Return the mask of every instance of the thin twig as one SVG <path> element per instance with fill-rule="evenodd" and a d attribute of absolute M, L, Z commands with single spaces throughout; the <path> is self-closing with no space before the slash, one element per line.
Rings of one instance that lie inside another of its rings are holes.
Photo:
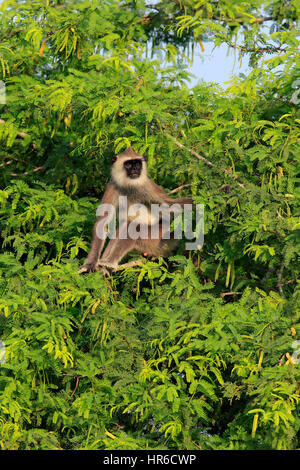
<path fill-rule="evenodd" d="M 281 366 L 285 357 L 285 354 L 283 354 L 283 355 L 280 359 L 278 363 L 279 366 Z"/>
<path fill-rule="evenodd" d="M 13 160 L 10 160 L 8 161 L 1 164 L 0 163 L 0 167 L 7 165 L 9 165 L 13 163 Z"/>
<path fill-rule="evenodd" d="M 200 450 L 204 449 L 196 443 L 197 442 L 192 441 L 194 445 L 200 449 Z"/>
<path fill-rule="evenodd" d="M 70 399 L 72 398 L 76 391 L 78 387 L 79 383 L 79 376 L 76 377 L 76 382 L 74 390 L 72 392 L 71 396 L 68 398 Z"/>
<path fill-rule="evenodd" d="M 285 296 L 282 287 L 282 278 L 284 267 L 284 262 L 282 262 L 280 266 L 279 272 L 278 275 L 278 279 L 277 286 L 282 297 L 285 299 Z"/>
<path fill-rule="evenodd" d="M 223 299 L 225 296 L 231 295 L 235 295 L 236 294 L 240 295 L 243 293 L 241 292 L 234 292 L 230 291 L 232 292 L 221 293 L 220 295 Z"/>
<path fill-rule="evenodd" d="M 14 160 L 15 161 L 20 162 L 33 167 L 33 169 L 22 173 L 10 173 L 10 175 L 14 177 L 24 175 L 30 174 L 32 172 L 36 172 L 41 170 L 44 169 L 44 166 L 35 167 L 37 166 L 35 166 L 23 159 L 10 156 L 5 156 L 1 158 L 9 158 L 10 160 L 0 164 L 0 167 L 12 164 Z"/>
<path fill-rule="evenodd" d="M 187 150 L 190 153 L 195 156 L 198 160 L 202 161 L 207 165 L 213 168 L 214 164 L 204 157 L 192 149 L 190 149 L 181 143 L 174 137 L 165 130 L 163 130 L 164 134 L 173 140 L 174 142 L 179 148 Z"/>
<path fill-rule="evenodd" d="M 248 20 L 241 18 L 226 18 L 214 16 L 212 18 L 217 21 L 231 22 L 244 23 Z M 258 24 L 262 23 L 266 21 L 270 21 L 274 19 L 272 16 L 268 16 L 264 17 L 258 18 L 254 20 L 253 19 L 253 23 L 258 23 Z"/>
<path fill-rule="evenodd" d="M 10 173 L 11 176 L 16 177 L 27 175 L 33 172 L 36 172 L 41 170 L 44 169 L 44 166 L 39 166 L 41 167 L 36 167 L 33 169 L 29 171 L 26 171 L 22 173 Z"/>
<path fill-rule="evenodd" d="M 193 155 L 199 160 L 202 161 L 208 166 L 216 168 L 213 163 L 201 155 L 193 149 L 191 149 L 187 147 L 180 142 L 173 136 L 168 132 L 165 129 L 163 125 L 162 124 L 162 129 L 164 134 L 168 137 L 173 140 L 173 141 L 178 147 L 187 151 Z M 221 169 L 223 170 L 215 169 L 220 173 L 224 173 L 224 172 L 229 176 L 236 180 L 237 180 L 237 175 L 233 175 L 226 169 Z M 246 190 L 244 184 L 237 181 L 236 181 L 237 185 L 245 190 Z M 151 126 L 152 130 L 156 130 L 155 126 Z"/>
<path fill-rule="evenodd" d="M 186 183 L 188 184 L 184 184 L 170 191 L 168 194 L 174 194 L 181 190 L 181 189 L 192 186 L 193 183 Z"/>
<path fill-rule="evenodd" d="M 182 144 L 174 137 L 166 131 L 164 130 L 165 135 L 173 140 L 176 145 L 180 148 L 186 150 L 193 155 L 198 159 L 202 161 L 207 165 L 214 168 L 214 164 L 198 153 L 192 149 L 190 149 Z M 232 175 L 228 170 L 225 169 L 221 171 L 224 172 L 229 176 L 236 180 L 237 180 L 237 176 L 236 175 Z M 236 181 L 236 184 L 243 189 L 246 190 L 246 189 L 243 183 L 238 183 L 240 182 Z M 220 172 L 220 169 L 216 171 Z"/>
<path fill-rule="evenodd" d="M 281 48 L 281 46 L 275 47 L 268 47 L 264 48 L 256 47 L 248 48 L 244 46 L 240 46 L 236 44 L 230 43 L 232 42 L 227 41 L 228 46 L 239 50 L 239 51 L 248 53 L 253 52 L 258 52 L 261 54 L 265 53 L 286 52 L 287 50 L 286 48 L 284 49 Z"/>
<path fill-rule="evenodd" d="M 116 299 L 116 294 L 113 289 L 106 276 L 103 276 L 104 279 L 106 283 L 108 288 L 112 294 L 114 300 L 116 303 L 117 297 Z"/>
<path fill-rule="evenodd" d="M 276 269 L 272 267 L 268 269 L 265 275 L 262 279 L 262 281 L 267 281 L 272 272 Z"/>

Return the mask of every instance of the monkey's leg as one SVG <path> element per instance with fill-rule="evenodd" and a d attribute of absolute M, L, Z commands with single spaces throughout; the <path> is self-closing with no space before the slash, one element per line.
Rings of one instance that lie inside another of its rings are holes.
<path fill-rule="evenodd" d="M 128 252 L 132 251 L 135 247 L 135 240 L 129 239 L 120 239 L 112 239 L 107 246 L 103 254 L 103 255 L 99 261 L 99 266 L 103 266 L 111 268 L 117 268 L 119 262 Z"/>
<path fill-rule="evenodd" d="M 137 239 L 135 245 L 135 250 L 143 254 L 147 254 L 148 258 L 161 256 L 166 257 L 171 255 L 178 245 L 178 241 L 174 239 L 174 234 L 173 232 L 169 234 L 168 229 L 165 231 L 161 223 L 156 224 L 156 230 L 153 229 L 154 225 L 153 227 L 148 226 L 148 239 Z"/>
<path fill-rule="evenodd" d="M 98 237 L 97 232 L 97 227 L 101 220 L 98 220 L 95 224 L 93 230 L 93 236 L 91 248 L 87 258 L 82 267 L 79 269 L 78 274 L 81 274 L 87 272 L 95 272 L 98 268 L 98 261 L 106 239 L 102 239 Z"/>

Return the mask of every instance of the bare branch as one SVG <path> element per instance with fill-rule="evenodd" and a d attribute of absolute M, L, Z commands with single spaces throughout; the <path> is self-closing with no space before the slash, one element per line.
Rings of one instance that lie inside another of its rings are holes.
<path fill-rule="evenodd" d="M 16 177 L 23 175 L 27 175 L 33 172 L 36 172 L 41 170 L 44 169 L 44 166 L 39 166 L 41 167 L 36 167 L 33 169 L 29 171 L 26 171 L 22 173 L 11 173 L 11 176 Z"/>
<path fill-rule="evenodd" d="M 214 16 L 212 18 L 217 21 L 229 22 L 234 23 L 242 23 L 240 24 L 247 22 L 247 20 L 243 18 L 226 18 Z M 258 18 L 252 21 L 254 23 L 260 24 L 266 21 L 271 21 L 275 19 L 271 16 L 267 16 L 265 17 Z"/>
<path fill-rule="evenodd" d="M 190 153 L 195 156 L 198 160 L 202 161 L 207 165 L 211 167 L 213 167 L 214 166 L 212 162 L 211 162 L 201 155 L 194 150 L 192 149 L 190 149 L 181 143 L 174 137 L 168 132 L 165 130 L 163 130 L 163 131 L 167 137 L 171 138 L 173 141 L 179 148 L 187 150 Z"/>
<path fill-rule="evenodd" d="M 276 269 L 272 267 L 268 269 L 266 273 L 262 279 L 262 281 L 267 281 L 272 272 Z"/>
<path fill-rule="evenodd" d="M 243 293 L 241 292 L 231 292 L 233 291 L 229 292 L 222 293 L 219 295 L 223 298 L 226 296 L 236 295 L 240 295 Z"/>
<path fill-rule="evenodd" d="M 192 186 L 193 183 L 186 183 L 188 184 L 183 184 L 180 186 L 170 191 L 168 194 L 174 194 L 180 191 L 181 189 Z"/>
<path fill-rule="evenodd" d="M 196 151 L 185 146 L 181 143 L 174 137 L 168 132 L 164 129 L 163 130 L 164 134 L 168 137 L 172 139 L 175 144 L 180 148 L 186 150 L 193 155 L 199 160 L 204 162 L 207 166 L 214 167 L 214 164 L 198 153 Z M 236 180 L 237 176 L 236 175 L 232 175 L 228 170 L 225 169 L 221 171 L 224 172 Z M 242 188 L 245 189 L 245 188 L 244 184 L 237 181 L 237 185 Z M 180 186 L 178 190 L 182 188 Z M 177 190 L 173 190 L 174 193 Z M 220 172 L 219 170 L 216 171 Z"/>
<path fill-rule="evenodd" d="M 5 162 L 1 164 L 0 163 L 0 167 L 7 165 L 9 165 L 13 163 L 13 160 L 10 160 Z"/>
<path fill-rule="evenodd" d="M 278 279 L 277 286 L 282 297 L 285 299 L 285 296 L 282 287 L 282 278 L 284 267 L 284 262 L 282 262 L 280 266 L 279 272 L 278 275 Z"/>
<path fill-rule="evenodd" d="M 72 398 L 76 391 L 78 387 L 79 383 L 79 381 L 80 377 L 78 375 L 76 378 L 76 382 L 74 390 L 73 389 L 72 393 L 69 398 L 66 399 L 69 400 Z"/>
<path fill-rule="evenodd" d="M 23 163 L 25 164 L 33 167 L 31 170 L 20 173 L 19 174 L 15 173 L 10 173 L 11 176 L 16 177 L 29 174 L 33 172 L 36 172 L 41 170 L 44 169 L 44 166 L 35 166 L 23 159 L 14 157 L 12 156 L 2 156 L 1 158 L 7 158 L 11 159 L 7 161 L 0 164 L 0 167 L 4 167 L 3 166 L 12 164 L 14 161 Z"/>
<path fill-rule="evenodd" d="M 280 46 L 276 47 L 270 47 L 262 48 L 258 47 L 248 48 L 244 46 L 240 46 L 236 44 L 234 44 L 228 41 L 226 41 L 227 45 L 242 52 L 250 53 L 251 52 L 257 52 L 261 54 L 266 53 L 285 52 L 287 51 L 287 49 Z"/>

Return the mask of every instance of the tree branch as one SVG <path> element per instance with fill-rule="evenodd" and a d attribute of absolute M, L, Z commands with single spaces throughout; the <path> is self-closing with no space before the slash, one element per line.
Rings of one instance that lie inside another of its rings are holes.
<path fill-rule="evenodd" d="M 230 291 L 232 292 L 228 292 L 222 293 L 220 294 L 221 298 L 224 298 L 226 296 L 236 295 L 240 295 L 243 293 L 239 291 L 240 292 L 235 291 L 237 292 Z"/>
<path fill-rule="evenodd" d="M 281 48 L 281 46 L 275 47 L 270 47 L 262 48 L 258 47 L 248 48 L 244 46 L 240 46 L 236 44 L 234 44 L 228 41 L 226 41 L 228 45 L 229 46 L 242 52 L 248 52 L 246 53 L 254 52 L 258 52 L 262 54 L 265 53 L 284 52 L 288 51 L 285 49 Z"/>
<path fill-rule="evenodd" d="M 0 158 L 8 158 L 9 160 L 0 164 L 0 167 L 4 167 L 3 166 L 12 164 L 14 161 L 24 163 L 24 164 L 32 166 L 33 168 L 32 170 L 26 171 L 23 173 L 18 173 L 20 174 L 14 173 L 9 174 L 14 177 L 22 175 L 26 175 L 32 172 L 36 172 L 41 170 L 45 167 L 43 166 L 35 166 L 23 159 L 10 156 L 4 156 Z"/>
<path fill-rule="evenodd" d="M 262 279 L 262 281 L 265 281 L 263 282 L 267 281 L 271 274 L 271 273 L 276 269 L 272 267 L 270 268 L 269 268 Z"/>
<path fill-rule="evenodd" d="M 162 126 L 163 132 L 166 136 L 173 140 L 173 141 L 178 147 L 187 151 L 193 155 L 199 160 L 204 162 L 207 166 L 214 167 L 215 167 L 214 164 L 204 157 L 192 149 L 190 149 L 181 143 L 174 137 L 168 132 L 164 129 L 164 126 Z M 237 180 L 237 176 L 235 175 L 231 175 L 231 174 L 227 169 L 219 170 L 217 169 L 218 172 L 221 173 L 221 171 L 227 174 L 227 175 L 231 177 L 235 180 Z M 243 183 L 236 181 L 236 184 L 243 189 L 246 190 L 246 189 Z M 177 190 L 181 189 L 181 187 L 177 188 L 172 192 L 177 192 Z M 151 126 L 152 129 L 155 129 L 155 126 Z"/>
<path fill-rule="evenodd" d="M 242 18 L 225 18 L 214 16 L 213 15 L 213 20 L 220 21 L 235 23 L 234 22 L 240 23 L 244 23 L 248 21 L 247 20 Z M 258 18 L 251 22 L 255 23 L 259 23 L 258 24 L 268 21 L 274 20 L 275 19 L 271 16 L 268 16 L 264 17 Z"/>
<path fill-rule="evenodd" d="M 285 299 L 285 296 L 282 287 L 282 278 L 284 267 L 284 262 L 282 262 L 280 266 L 279 272 L 278 275 L 278 279 L 277 286 L 282 297 Z"/>
<path fill-rule="evenodd" d="M 192 186 L 193 183 L 186 183 L 188 184 L 183 184 L 180 186 L 170 191 L 168 194 L 174 194 L 181 190 L 181 189 Z"/>
<path fill-rule="evenodd" d="M 181 143 L 174 137 L 168 132 L 164 129 L 163 131 L 167 137 L 168 136 L 170 139 L 174 140 L 173 141 L 179 148 L 187 150 L 190 153 L 195 156 L 198 160 L 202 161 L 208 166 L 212 167 L 214 166 L 212 162 L 211 162 L 207 159 L 192 149 L 190 149 Z"/>

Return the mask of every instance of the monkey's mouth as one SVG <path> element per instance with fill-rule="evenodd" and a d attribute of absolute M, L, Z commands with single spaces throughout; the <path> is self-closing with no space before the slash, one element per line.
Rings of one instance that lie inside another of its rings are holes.
<path fill-rule="evenodd" d="M 138 172 L 133 172 L 130 174 L 130 178 L 135 179 L 139 177 L 140 175 L 140 173 Z"/>

